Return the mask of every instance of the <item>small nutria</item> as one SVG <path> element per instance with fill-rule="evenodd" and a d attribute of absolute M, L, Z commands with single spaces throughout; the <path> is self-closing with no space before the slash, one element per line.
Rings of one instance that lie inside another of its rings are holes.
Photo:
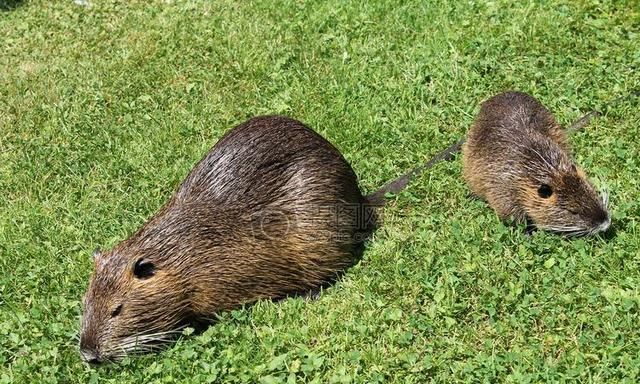
<path fill-rule="evenodd" d="M 502 219 L 511 218 L 518 222 L 529 222 L 538 228 L 576 236 L 591 234 L 606 230 L 611 222 L 607 207 L 607 195 L 600 196 L 571 158 L 565 133 L 548 110 L 532 96 L 519 92 L 506 92 L 493 97 L 484 102 L 463 146 L 463 175 L 473 193 L 486 200 Z"/>
<path fill-rule="evenodd" d="M 94 253 L 94 270 L 84 301 L 80 343 L 81 357 L 88 362 L 115 361 L 127 354 L 149 351 L 171 340 L 184 325 L 208 321 L 218 313 L 260 300 L 307 294 L 331 283 L 345 270 L 357 261 L 364 241 L 376 225 L 375 207 L 383 205 L 385 192 L 398 193 L 406 184 L 407 176 L 402 176 L 404 183 L 391 183 L 366 198 L 361 194 L 354 171 L 338 150 L 322 137 L 297 120 L 279 116 L 255 117 L 229 131 L 192 170 L 165 206 L 134 234 L 107 253 Z"/>

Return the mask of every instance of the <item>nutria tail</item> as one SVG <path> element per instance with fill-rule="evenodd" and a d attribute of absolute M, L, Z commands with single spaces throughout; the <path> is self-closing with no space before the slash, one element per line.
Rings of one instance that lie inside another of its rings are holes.
<path fill-rule="evenodd" d="M 459 151 L 465 140 L 464 138 L 463 138 L 448 147 L 434 156 L 427 162 L 411 170 L 386 184 L 378 190 L 370 194 L 365 197 L 368 204 L 372 206 L 384 206 L 387 193 L 396 194 L 403 190 L 408 184 L 413 179 L 442 160 L 448 160 L 452 159 L 453 155 Z"/>

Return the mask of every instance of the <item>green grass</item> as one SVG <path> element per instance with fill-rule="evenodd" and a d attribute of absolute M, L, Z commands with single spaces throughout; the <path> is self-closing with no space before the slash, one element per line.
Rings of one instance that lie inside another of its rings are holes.
<path fill-rule="evenodd" d="M 640 7 L 637 1 L 431 1 L 366 3 L 279 1 L 92 1 L 88 8 L 70 1 L 43 1 L 0 2 L 0 383 L 81 382 L 97 383 L 182 382 L 256 383 L 593 382 L 636 382 L 640 374 L 640 131 L 639 99 L 630 99 L 605 109 L 606 102 L 640 87 Z M 576 158 L 597 183 L 610 191 L 615 231 L 612 236 L 572 240 L 541 232 L 527 237 L 521 229 L 503 225 L 484 203 L 471 198 L 460 176 L 460 159 L 440 165 L 418 179 L 384 209 L 385 224 L 366 250 L 363 260 L 317 300 L 291 299 L 276 303 L 266 302 L 225 315 L 202 335 L 185 337 L 165 352 L 94 369 L 81 363 L 76 342 L 83 294 L 92 268 L 90 254 L 97 245 L 107 249 L 128 236 L 159 208 L 194 164 L 226 130 L 256 114 L 282 113 L 304 120 L 336 145 L 353 165 L 366 192 L 425 160 L 464 134 L 482 100 L 506 88 L 527 91 L 542 100 L 565 125 L 592 108 L 603 108 L 605 115 L 571 136 Z"/>

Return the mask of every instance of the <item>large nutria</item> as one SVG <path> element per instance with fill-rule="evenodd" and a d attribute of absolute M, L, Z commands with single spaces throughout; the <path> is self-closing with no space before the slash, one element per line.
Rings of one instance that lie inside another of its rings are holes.
<path fill-rule="evenodd" d="M 611 222 L 607 207 L 607 194 L 601 196 L 587 179 L 583 171 L 577 167 L 571 157 L 565 133 L 549 110 L 531 96 L 520 92 L 506 92 L 493 97 L 483 103 L 480 111 L 471 128 L 463 148 L 463 171 L 464 177 L 473 193 L 486 200 L 502 219 L 512 218 L 520 222 L 529 222 L 538 228 L 573 235 L 586 235 L 606 230 Z"/>
<path fill-rule="evenodd" d="M 114 361 L 130 353 L 148 351 L 171 339 L 182 326 L 211 319 L 218 313 L 263 299 L 273 299 L 313 292 L 335 280 L 342 272 L 356 262 L 364 241 L 374 228 L 376 215 L 372 207 L 383 205 L 385 192 L 396 193 L 406 185 L 407 176 L 402 177 L 403 183 L 391 183 L 366 198 L 361 194 L 354 171 L 334 146 L 300 122 L 286 117 L 269 116 L 254 118 L 236 127 L 226 134 L 191 171 L 165 206 L 134 234 L 108 252 L 94 254 L 94 270 L 84 301 L 80 343 L 81 357 L 88 362 Z"/>

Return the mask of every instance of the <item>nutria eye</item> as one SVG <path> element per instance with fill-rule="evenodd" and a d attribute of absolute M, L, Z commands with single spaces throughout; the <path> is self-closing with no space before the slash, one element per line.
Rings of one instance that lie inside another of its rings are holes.
<path fill-rule="evenodd" d="M 111 316 L 112 318 L 118 316 L 120 313 L 122 309 L 122 304 L 120 304 L 112 311 Z"/>
<path fill-rule="evenodd" d="M 133 272 L 136 278 L 143 279 L 149 278 L 153 276 L 155 272 L 155 267 L 153 263 L 147 260 L 143 259 L 139 259 L 134 266 L 134 270 Z"/>
<path fill-rule="evenodd" d="M 553 194 L 553 190 L 552 189 L 549 185 L 545 184 L 542 184 L 538 189 L 538 193 L 540 197 L 545 199 L 549 198 Z"/>

